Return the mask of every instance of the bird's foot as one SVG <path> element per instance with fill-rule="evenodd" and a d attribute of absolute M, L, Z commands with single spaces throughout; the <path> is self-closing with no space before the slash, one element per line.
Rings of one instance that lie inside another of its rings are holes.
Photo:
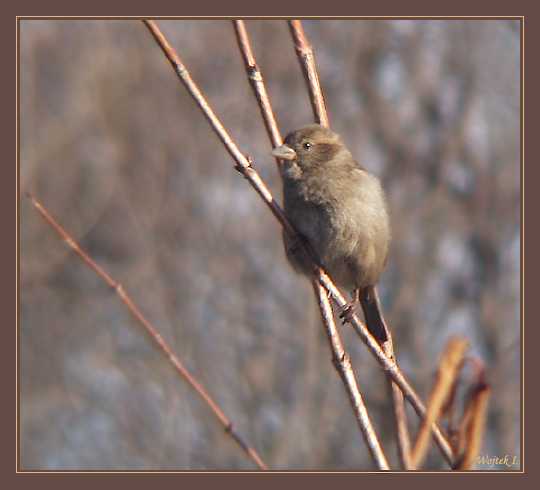
<path fill-rule="evenodd" d="M 355 299 L 354 299 L 346 304 L 342 312 L 339 317 L 343 320 L 341 325 L 345 325 L 347 323 L 348 323 L 352 324 L 353 320 L 354 311 L 358 303 L 358 300 L 356 295 Z"/>

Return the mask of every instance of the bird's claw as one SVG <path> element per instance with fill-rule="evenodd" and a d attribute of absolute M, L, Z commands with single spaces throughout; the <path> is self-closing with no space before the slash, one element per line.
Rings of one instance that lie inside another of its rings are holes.
<path fill-rule="evenodd" d="M 354 304 L 347 304 L 340 315 L 338 316 L 343 320 L 341 325 L 345 325 L 347 323 L 352 323 L 352 318 L 354 314 Z"/>

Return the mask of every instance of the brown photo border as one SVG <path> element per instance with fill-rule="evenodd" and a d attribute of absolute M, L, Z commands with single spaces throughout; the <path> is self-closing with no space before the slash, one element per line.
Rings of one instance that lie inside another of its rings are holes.
<path fill-rule="evenodd" d="M 535 448 L 534 439 L 538 423 L 534 414 L 534 407 L 538 405 L 537 394 L 538 390 L 529 390 L 525 401 L 522 391 L 523 414 L 528 413 L 527 437 L 522 437 L 522 471 L 518 473 L 490 472 L 455 473 L 456 472 L 430 473 L 420 472 L 413 474 L 394 473 L 388 474 L 384 483 L 379 479 L 374 483 L 373 478 L 378 478 L 378 474 L 358 473 L 315 473 L 311 472 L 287 473 L 272 472 L 268 474 L 252 472 L 232 473 L 207 472 L 203 473 L 180 472 L 176 473 L 40 473 L 18 472 L 18 442 L 15 448 L 15 457 L 12 461 L 13 448 L 9 435 L 14 426 L 6 422 L 12 420 L 12 406 L 9 402 L 2 404 L 2 410 L 6 412 L 2 420 L 6 426 L 4 432 L 4 468 L 2 481 L 10 488 L 23 489 L 41 487 L 61 488 L 77 486 L 93 488 L 97 485 L 129 485 L 130 490 L 144 489 L 151 482 L 147 479 L 153 476 L 160 478 L 160 484 L 165 487 L 181 485 L 185 488 L 214 488 L 223 486 L 269 488 L 289 483 L 294 486 L 309 485 L 309 489 L 326 488 L 328 484 L 346 486 L 368 485 L 375 483 L 380 489 L 407 481 L 406 486 L 418 484 L 455 486 L 470 483 L 475 486 L 484 485 L 506 486 L 510 483 L 519 485 L 524 488 L 532 487 L 536 474 L 530 466 L 539 450 Z M 466 2 L 461 6 L 454 3 L 448 9 L 447 4 L 437 4 L 433 2 L 399 3 L 393 1 L 383 4 L 360 4 L 355 2 L 346 4 L 340 9 L 333 8 L 341 17 L 328 17 L 328 10 L 323 4 L 303 3 L 292 9 L 301 12 L 309 12 L 310 16 L 316 16 L 332 18 L 355 18 L 372 16 L 377 17 L 385 16 L 406 17 L 398 14 L 407 11 L 409 17 L 414 14 L 429 14 L 429 18 L 453 18 L 447 15 L 459 13 L 472 17 L 493 18 L 516 11 L 522 17 L 522 139 L 522 165 L 524 158 L 524 137 L 525 117 L 532 121 L 531 113 L 537 105 L 535 100 L 538 96 L 535 91 L 538 68 L 534 62 L 527 66 L 528 87 L 534 87 L 528 94 L 527 114 L 523 109 L 524 91 L 524 55 L 525 31 L 527 35 L 527 45 L 530 49 L 538 45 L 537 17 L 533 15 L 536 9 L 530 4 L 487 3 L 483 5 Z M 40 13 L 47 17 L 44 11 L 59 14 L 66 12 L 73 16 L 87 17 L 84 4 L 73 4 L 28 2 L 23 6 L 15 5 L 3 8 L 5 14 L 1 18 L 6 27 L 0 31 L 6 39 L 2 45 L 6 55 L 2 58 L 7 62 L 11 59 L 13 51 L 8 53 L 7 47 L 13 47 L 11 39 L 15 38 L 17 47 L 17 28 L 18 18 L 40 17 Z M 273 10 L 271 19 L 280 17 L 276 13 L 286 11 L 290 8 L 276 6 L 272 9 L 264 9 L 264 5 L 255 8 L 252 3 L 246 8 L 216 2 L 215 7 L 210 4 L 197 10 L 193 6 L 171 3 L 165 8 L 152 6 L 161 16 L 144 18 L 163 18 L 168 13 L 182 12 L 182 17 L 199 17 L 203 13 L 211 14 L 213 18 L 224 16 L 226 11 L 234 11 L 245 14 L 245 20 L 250 17 L 265 18 L 263 10 Z M 540 206 L 540 193 L 528 192 L 525 196 L 525 167 L 522 166 L 522 271 L 525 254 L 524 228 L 525 206 L 531 211 Z M 538 259 L 532 254 L 528 254 L 527 271 L 531 271 L 526 277 L 522 274 L 522 310 L 523 325 L 527 324 L 525 314 L 524 301 L 526 291 L 531 296 L 535 291 L 533 281 Z M 535 337 L 539 335 L 537 329 L 530 327 L 527 331 L 528 353 L 524 348 L 524 336 L 522 332 L 522 350 L 523 368 L 529 365 L 527 372 L 533 373 L 534 356 L 531 356 L 531 346 L 535 345 Z M 99 11 L 107 15 L 121 15 L 127 11 L 147 13 L 150 9 L 148 4 L 137 5 L 130 3 L 123 6 L 107 6 Z M 15 322 L 11 321 L 8 312 L 13 310 L 13 303 L 7 301 L 11 296 L 12 286 L 5 285 L 3 297 L 6 304 L 3 310 L 7 316 L 5 326 L 16 325 L 18 318 L 18 282 L 16 279 L 15 298 Z M 12 167 L 7 162 L 0 167 L 5 175 L 0 181 L 3 188 L 0 194 L 4 201 L 12 201 L 13 196 L 9 171 Z M 16 154 L 18 154 L 18 124 L 13 125 L 13 120 L 6 109 L 3 114 L 4 136 L 13 134 L 16 145 Z M 17 367 L 17 355 L 8 339 L 4 344 L 5 353 L 2 357 L 7 365 Z M 18 208 L 19 204 L 18 173 L 18 158 L 16 158 L 16 180 L 15 191 L 16 213 L 16 261 L 18 261 Z M 527 229 L 528 250 L 536 250 L 535 244 L 538 240 L 534 225 Z M 537 165 L 531 164 L 526 167 L 528 183 L 539 182 Z M 12 381 L 7 379 L 11 369 L 3 369 L 2 374 L 5 379 L 3 386 L 8 387 Z M 529 145 L 527 154 L 529 162 L 535 162 L 534 154 L 535 148 Z M 6 205 L 0 207 L 2 213 L 6 215 L 10 207 Z M 15 432 L 18 437 L 18 412 L 16 412 Z M 5 261 L 10 254 L 6 251 L 2 255 Z M 522 390 L 524 390 L 526 377 L 522 378 Z M 5 76 L 2 82 L 7 85 L 9 77 Z M 7 240 L 2 240 L 3 247 L 7 249 Z M 4 94 L 11 93 L 11 87 L 4 90 Z M 526 288 L 524 280 L 528 280 L 530 288 Z M 10 221 L 5 215 L 4 223 Z M 525 443 L 530 452 L 526 454 Z M 16 270 L 18 275 L 18 262 L 16 262 Z M 118 17 L 134 19 L 138 17 Z M 18 57 L 16 52 L 17 68 L 18 70 Z M 6 100 L 5 108 L 10 107 Z M 3 282 L 7 282 L 5 273 Z M 4 270 L 9 270 L 8 263 Z M 309 17 L 296 16 L 301 19 Z M 5 328 L 6 334 L 10 328 Z M 519 482 L 513 479 L 519 477 Z M 395 477 L 401 480 L 396 482 Z M 234 17 L 222 17 L 228 19 Z M 417 17 L 428 17 L 423 15 Z"/>

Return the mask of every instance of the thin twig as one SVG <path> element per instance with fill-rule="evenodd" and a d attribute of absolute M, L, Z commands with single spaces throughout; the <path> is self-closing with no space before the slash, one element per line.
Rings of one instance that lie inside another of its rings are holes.
<path fill-rule="evenodd" d="M 313 113 L 316 121 L 323 126 L 329 127 L 329 123 L 321 88 L 318 78 L 312 47 L 310 46 L 304 33 L 301 21 L 297 20 L 290 20 L 288 23 L 295 47 L 296 52 L 306 80 L 308 91 Z"/>
<path fill-rule="evenodd" d="M 249 166 L 246 157 L 241 153 L 228 134 L 219 120 L 216 116 L 190 75 L 186 68 L 179 58 L 174 49 L 170 45 L 153 20 L 143 20 L 143 22 L 149 30 L 171 64 L 179 78 L 186 87 L 188 91 L 212 126 L 231 156 L 237 163 L 245 166 Z"/>
<path fill-rule="evenodd" d="M 268 470 L 267 466 L 258 454 L 234 429 L 234 425 L 224 414 L 210 396 L 195 379 L 176 356 L 162 337 L 136 306 L 125 291 L 122 285 L 117 282 L 108 274 L 89 256 L 35 198 L 28 192 L 27 196 L 34 205 L 40 214 L 65 240 L 69 245 L 109 286 L 113 288 L 129 311 L 133 314 L 156 343 L 159 348 L 169 360 L 174 368 L 201 397 L 210 408 L 223 425 L 225 430 L 240 446 L 256 464 L 260 469 Z"/>
<path fill-rule="evenodd" d="M 397 450 L 402 469 L 408 470 L 412 469 L 411 454 L 411 446 L 407 423 L 403 394 L 399 387 L 391 377 L 387 376 L 396 435 Z M 379 309 L 386 337 L 386 340 L 380 344 L 388 358 L 397 363 L 393 345 L 391 331 L 388 327 L 384 318 L 378 295 L 376 288 L 372 289 Z"/>
<path fill-rule="evenodd" d="M 233 20 L 232 22 L 234 27 L 238 45 L 240 50 L 248 78 L 258 103 L 265 126 L 273 148 L 281 146 L 282 141 L 278 127 L 269 99 L 260 69 L 257 64 L 251 48 L 244 22 L 241 20 Z"/>
<path fill-rule="evenodd" d="M 404 397 L 402 391 L 393 379 L 389 375 L 387 378 L 392 404 L 398 454 L 402 469 L 409 470 L 413 468 L 411 458 L 411 448 L 404 403 Z M 396 361 L 390 329 L 386 328 L 387 340 L 382 346 L 388 358 Z"/>
<path fill-rule="evenodd" d="M 211 125 L 236 164 L 235 168 L 243 175 L 258 193 L 287 232 L 294 236 L 296 232 L 279 205 L 274 199 L 270 192 L 258 174 L 251 166 L 251 161 L 241 153 L 211 109 L 185 67 L 174 50 L 168 43 L 156 24 L 149 20 L 143 20 L 145 24 L 171 64 L 174 70 Z M 423 419 L 426 413 L 425 407 L 403 375 L 394 361 L 387 356 L 356 315 L 352 315 L 352 325 L 383 368 L 398 385 L 419 416 Z M 312 268 L 319 281 L 333 296 L 339 306 L 344 307 L 347 302 L 328 276 L 311 256 L 305 247 L 301 247 L 300 251 L 306 261 Z M 438 427 L 434 425 L 432 429 L 435 439 L 447 461 L 452 464 L 453 457 L 450 445 Z"/>
<path fill-rule="evenodd" d="M 398 455 L 403 470 L 412 470 L 411 451 L 410 438 L 407 424 L 403 393 L 397 384 L 389 377 L 387 377 L 392 402 L 394 421 L 396 432 Z"/>
<path fill-rule="evenodd" d="M 175 72 L 201 110 L 220 139 L 222 143 L 235 162 L 237 170 L 242 173 L 270 208 L 272 212 L 289 233 L 295 234 L 295 230 L 289 222 L 281 208 L 276 202 L 266 186 L 255 171 L 251 167 L 251 162 L 237 147 L 207 102 L 182 62 L 175 51 L 168 43 L 166 39 L 154 22 L 150 20 L 142 20 L 149 30 L 167 58 L 172 66 Z"/>
<path fill-rule="evenodd" d="M 340 336 L 335 324 L 334 317 L 327 293 L 324 287 L 318 282 L 314 280 L 313 285 L 316 297 L 317 297 L 325 330 L 332 353 L 332 361 L 339 374 L 342 379 L 366 444 L 377 467 L 381 470 L 389 470 L 390 468 L 379 441 L 377 437 L 361 395 L 359 391 L 351 365 L 349 357 L 345 352 Z"/>
<path fill-rule="evenodd" d="M 427 414 L 426 407 L 407 380 L 393 358 L 389 357 L 368 330 L 364 324 L 358 318 L 356 314 L 351 316 L 351 324 L 371 352 L 384 370 L 398 386 L 419 417 L 424 420 Z M 437 424 L 433 424 L 431 430 L 434 438 L 448 464 L 452 466 L 454 459 L 454 455 L 450 444 L 440 429 Z M 326 274 L 321 273 L 318 278 L 321 283 L 332 295 L 337 304 L 343 307 L 348 303 L 341 293 L 330 280 Z"/>

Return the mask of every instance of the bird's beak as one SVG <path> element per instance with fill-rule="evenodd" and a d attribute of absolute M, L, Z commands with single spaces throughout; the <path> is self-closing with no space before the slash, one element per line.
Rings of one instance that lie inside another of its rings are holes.
<path fill-rule="evenodd" d="M 296 159 L 297 155 L 295 151 L 287 145 L 283 145 L 275 149 L 271 152 L 274 156 L 284 160 L 288 160 L 291 161 Z"/>

